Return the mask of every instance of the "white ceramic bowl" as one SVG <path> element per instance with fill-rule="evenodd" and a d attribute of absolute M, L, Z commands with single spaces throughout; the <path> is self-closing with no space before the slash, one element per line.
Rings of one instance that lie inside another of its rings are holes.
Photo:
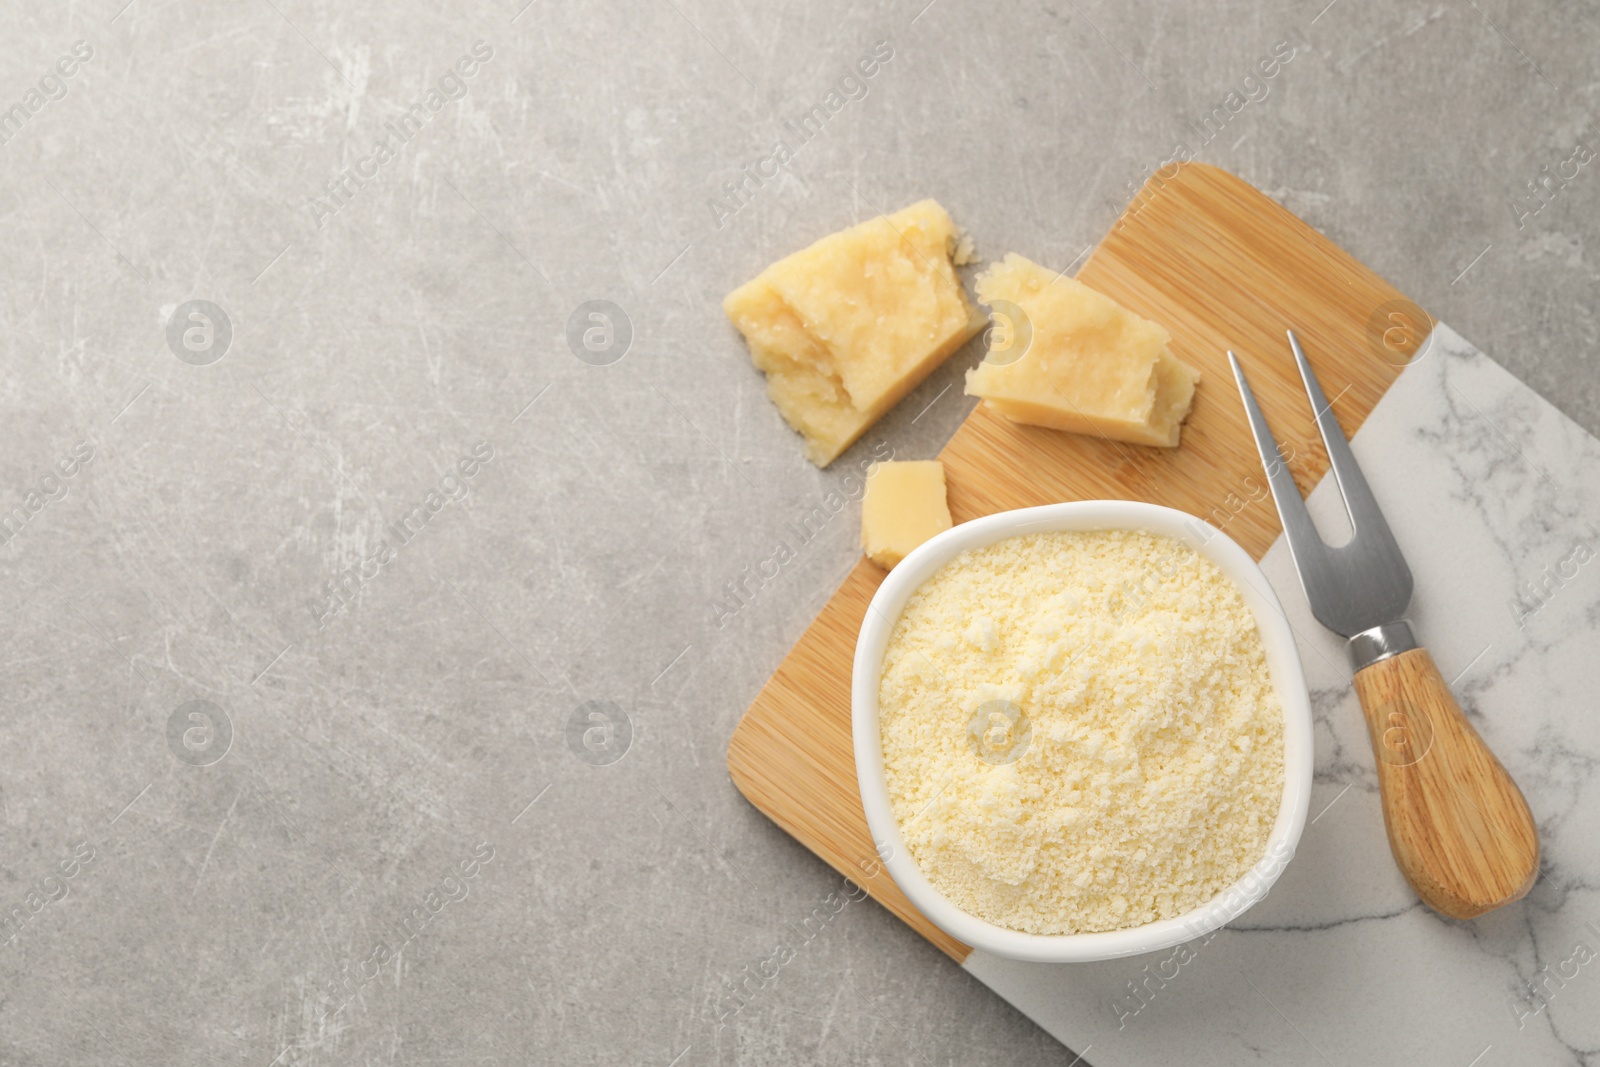
<path fill-rule="evenodd" d="M 1263 572 L 1241 547 L 1217 529 L 1192 516 L 1170 508 L 1130 501 L 1083 501 L 1004 512 L 961 524 L 923 544 L 894 568 L 875 594 L 857 640 L 852 685 L 854 749 L 860 790 L 869 827 L 885 868 L 913 905 L 943 930 L 969 945 L 1005 957 L 1040 962 L 1082 962 L 1128 956 L 1169 947 L 1203 935 L 1231 921 L 1263 897 L 1294 853 L 1307 816 L 1313 772 L 1313 731 L 1309 696 L 1291 627 Z M 1284 717 L 1285 790 L 1264 858 L 1235 884 L 1205 904 L 1183 915 L 1123 930 L 1067 935 L 1037 935 L 1002 928 L 960 909 L 932 886 L 908 851 L 891 808 L 882 756 L 878 701 L 881 665 L 892 630 L 909 598 L 935 571 L 962 552 L 1026 532 L 1132 529 L 1168 535 L 1186 543 L 1220 568 L 1237 586 L 1256 620 Z"/>

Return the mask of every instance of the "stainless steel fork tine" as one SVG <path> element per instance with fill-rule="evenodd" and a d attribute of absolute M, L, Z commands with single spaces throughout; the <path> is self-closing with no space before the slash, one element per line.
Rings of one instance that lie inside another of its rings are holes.
<path fill-rule="evenodd" d="M 1294 331 L 1289 329 L 1287 336 L 1311 405 L 1317 426 L 1329 456 L 1331 470 L 1339 487 L 1354 536 L 1362 539 L 1364 548 L 1377 548 L 1375 544 L 1368 540 L 1369 534 L 1381 537 L 1392 547 L 1394 543 L 1385 519 L 1351 450 L 1348 442 L 1313 372 Z"/>
<path fill-rule="evenodd" d="M 1249 423 L 1292 554 L 1303 573 L 1311 557 L 1320 555 L 1325 548 L 1266 420 L 1255 398 L 1236 355 L 1230 350 L 1227 355 L 1246 410 Z"/>
<path fill-rule="evenodd" d="M 1295 485 L 1235 354 L 1228 355 L 1300 579 L 1315 616 L 1328 628 L 1349 637 L 1374 625 L 1364 619 L 1397 620 L 1408 607 L 1413 587 L 1412 576 L 1402 554 L 1292 331 L 1290 342 L 1351 521 L 1353 536 L 1344 544 L 1331 548 L 1318 532 Z"/>

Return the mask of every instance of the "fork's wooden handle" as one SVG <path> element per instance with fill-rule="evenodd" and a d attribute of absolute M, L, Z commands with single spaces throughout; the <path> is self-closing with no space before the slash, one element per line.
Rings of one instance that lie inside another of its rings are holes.
<path fill-rule="evenodd" d="M 1353 678 L 1372 740 L 1388 837 L 1398 867 L 1425 903 L 1447 917 L 1466 920 L 1523 897 L 1533 885 L 1539 865 L 1538 833 L 1523 794 L 1462 712 L 1426 649 L 1416 648 L 1382 660 L 1358 671 Z"/>

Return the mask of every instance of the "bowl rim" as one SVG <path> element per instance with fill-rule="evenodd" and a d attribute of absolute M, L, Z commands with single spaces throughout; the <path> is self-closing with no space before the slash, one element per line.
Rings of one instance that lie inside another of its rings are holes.
<path fill-rule="evenodd" d="M 1135 501 L 1093 500 L 1060 503 L 1001 512 L 965 522 L 933 537 L 904 558 L 883 581 L 870 602 L 857 639 L 852 674 L 852 730 L 858 783 L 870 833 L 882 864 L 913 906 L 938 927 L 971 947 L 1009 958 L 1037 962 L 1084 962 L 1125 957 L 1170 947 L 1205 935 L 1230 922 L 1264 897 L 1293 855 L 1306 822 L 1313 775 L 1313 727 L 1310 698 L 1292 626 L 1262 569 L 1232 538 L 1200 518 L 1176 509 Z M 1236 585 L 1255 618 L 1284 717 L 1284 794 L 1263 857 L 1238 880 L 1205 903 L 1181 915 L 1122 930 L 1074 934 L 1032 934 L 1000 927 L 961 909 L 934 887 L 907 850 L 889 801 L 879 727 L 878 695 L 882 661 L 891 634 L 909 598 L 932 574 L 963 551 L 1031 532 L 1112 530 L 1138 530 L 1175 537 L 1212 562 Z"/>

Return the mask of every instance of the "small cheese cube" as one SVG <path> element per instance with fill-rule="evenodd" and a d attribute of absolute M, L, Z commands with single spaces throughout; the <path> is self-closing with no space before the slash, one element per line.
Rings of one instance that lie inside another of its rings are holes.
<path fill-rule="evenodd" d="M 807 457 L 819 466 L 828 465 L 880 417 L 980 329 L 984 321 L 967 299 L 950 261 L 957 237 L 950 217 L 936 201 L 926 199 L 886 218 L 881 216 L 825 238 L 771 266 L 724 298 L 724 311 L 746 339 L 755 365 L 767 375 L 767 393 L 789 424 L 805 437 Z"/>
<path fill-rule="evenodd" d="M 1181 424 L 1190 408 L 1199 372 L 1171 354 L 1168 333 L 1163 327 L 1137 316 L 1088 286 L 1012 254 L 977 278 L 978 296 L 985 303 L 1008 302 L 1021 309 L 1031 330 L 1031 341 L 1019 357 L 1007 362 L 991 358 L 967 373 L 966 394 L 981 397 L 988 407 L 1013 421 L 1149 445 L 1172 447 L 1179 443 Z"/>
<path fill-rule="evenodd" d="M 862 503 L 862 545 L 867 556 L 880 566 L 890 570 L 914 549 L 935 535 L 951 528 L 952 521 L 947 502 L 943 462 L 934 461 L 894 461 L 875 464 L 868 471 Z"/>

